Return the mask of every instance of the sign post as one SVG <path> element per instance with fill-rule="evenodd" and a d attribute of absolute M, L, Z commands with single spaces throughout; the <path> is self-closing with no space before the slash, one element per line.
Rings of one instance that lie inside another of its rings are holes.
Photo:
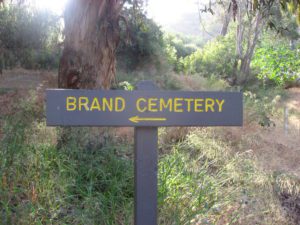
<path fill-rule="evenodd" d="M 158 157 L 157 153 L 158 133 L 158 127 L 135 127 L 135 136 L 134 140 L 135 150 L 134 168 L 135 190 L 135 201 L 134 211 L 135 217 L 135 225 L 157 225 L 157 177 Z M 140 82 L 137 86 L 137 90 L 152 91 L 158 90 L 152 82 L 143 81 L 145 82 Z"/>
<path fill-rule="evenodd" d="M 172 91 L 159 91 L 151 81 L 142 81 L 137 86 L 137 91 L 113 91 L 91 90 L 47 90 L 46 98 L 47 104 L 46 103 L 47 126 L 103 126 L 119 127 L 130 126 L 135 127 L 135 167 L 134 171 L 135 175 L 135 225 L 157 225 L 157 155 L 158 127 L 163 126 L 242 126 L 243 120 L 243 100 L 242 93 L 238 92 L 194 92 Z"/>
<path fill-rule="evenodd" d="M 135 225 L 157 225 L 157 151 L 158 129 L 157 127 L 136 127 L 135 130 L 135 170 L 135 209 Z"/>

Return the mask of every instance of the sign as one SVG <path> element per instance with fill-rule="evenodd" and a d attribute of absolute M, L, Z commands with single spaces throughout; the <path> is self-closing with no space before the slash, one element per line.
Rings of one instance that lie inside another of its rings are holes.
<path fill-rule="evenodd" d="M 242 93 L 238 92 L 192 92 L 170 91 L 112 91 L 90 90 L 47 90 L 47 126 L 132 126 L 136 127 L 181 126 L 241 126 L 243 120 Z"/>
<path fill-rule="evenodd" d="M 242 93 L 236 92 L 192 92 L 170 91 L 159 91 L 152 82 L 146 81 L 138 83 L 138 91 L 113 91 L 91 90 L 47 90 L 46 97 L 47 105 L 46 103 L 47 126 L 131 126 L 135 127 L 135 167 L 134 171 L 135 175 L 135 207 L 134 211 L 135 215 L 134 225 L 157 225 L 157 153 L 158 131 L 158 126 L 241 126 L 243 121 L 243 112 Z"/>

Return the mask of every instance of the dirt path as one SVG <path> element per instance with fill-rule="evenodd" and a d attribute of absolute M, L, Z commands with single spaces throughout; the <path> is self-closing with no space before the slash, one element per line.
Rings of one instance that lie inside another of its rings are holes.
<path fill-rule="evenodd" d="M 20 69 L 15 69 L 11 71 L 4 71 L 3 75 L 0 78 L 0 88 L 3 89 L 33 89 L 37 88 L 40 84 L 42 84 L 46 77 L 44 72 L 35 71 L 31 71 Z"/>
<path fill-rule="evenodd" d="M 29 97 L 30 90 L 40 90 L 41 93 L 47 87 L 56 87 L 56 82 L 55 73 L 52 72 L 30 71 L 22 69 L 16 69 L 9 71 L 5 71 L 0 77 L 0 139 L 2 135 L 1 129 L 2 127 L 2 118 L 9 114 L 13 114 L 15 110 L 14 107 L 17 100 L 21 98 L 25 99 Z"/>

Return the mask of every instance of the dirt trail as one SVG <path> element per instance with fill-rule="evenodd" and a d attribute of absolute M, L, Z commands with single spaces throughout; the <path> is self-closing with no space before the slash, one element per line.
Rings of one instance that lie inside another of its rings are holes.
<path fill-rule="evenodd" d="M 34 71 L 30 71 L 22 69 L 15 69 L 11 71 L 4 71 L 3 75 L 1 75 L 0 80 L 0 88 L 3 89 L 3 88 L 8 89 L 19 89 L 17 90 L 24 89 L 34 89 L 38 87 L 46 79 L 45 72 Z"/>
<path fill-rule="evenodd" d="M 0 77 L 0 118 L 7 112 L 9 112 L 13 104 L 18 97 L 24 98 L 28 97 L 29 90 L 41 90 L 47 87 L 55 87 L 56 85 L 55 73 L 51 72 L 39 71 L 33 71 L 21 69 L 13 69 L 15 70 L 5 71 Z"/>
<path fill-rule="evenodd" d="M 2 127 L 2 118 L 9 114 L 13 114 L 15 110 L 15 103 L 21 98 L 25 99 L 29 97 L 30 90 L 40 90 L 40 92 L 47 87 L 55 87 L 56 85 L 55 73 L 50 72 L 30 71 L 22 69 L 16 69 L 9 71 L 5 71 L 0 77 L 0 139 L 2 135 L 1 129 Z"/>

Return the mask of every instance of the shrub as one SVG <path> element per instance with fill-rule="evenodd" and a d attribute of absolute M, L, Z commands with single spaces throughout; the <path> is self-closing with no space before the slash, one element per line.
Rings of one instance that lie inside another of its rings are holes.
<path fill-rule="evenodd" d="M 159 26 L 152 20 L 147 18 L 145 14 L 142 9 L 135 9 L 131 7 L 129 8 L 125 8 L 124 13 L 127 19 L 127 26 L 122 31 L 120 44 L 117 51 L 118 62 L 118 66 L 127 70 L 133 70 L 144 63 L 151 64 L 151 63 L 155 64 L 159 63 L 160 56 L 164 56 L 163 48 L 163 34 Z"/>
<path fill-rule="evenodd" d="M 258 68 L 260 72 L 259 71 L 258 77 L 259 79 L 265 81 L 269 80 L 280 86 L 282 86 L 287 83 L 292 82 L 300 76 L 300 65 L 299 56 L 297 50 L 291 50 L 289 46 L 285 45 L 278 45 L 274 46 L 265 46 L 258 49 L 256 51 L 252 65 L 253 66 Z"/>
<path fill-rule="evenodd" d="M 181 59 L 180 62 L 185 73 L 190 74 L 200 73 L 205 76 L 209 77 L 213 75 L 223 78 L 230 77 L 233 73 L 233 66 L 235 59 L 235 51 L 233 41 L 231 35 L 224 37 L 219 37 L 216 39 L 207 43 L 203 48 L 198 50 L 192 54 L 186 57 Z"/>
<path fill-rule="evenodd" d="M 58 44 L 60 40 L 61 30 L 60 18 L 57 16 L 47 11 L 41 11 L 25 6 L 20 7 L 15 5 L 11 5 L 0 8 L 0 47 L 3 59 L 2 60 L 5 68 L 9 69 L 17 65 L 30 69 L 47 68 L 57 68 L 60 51 Z"/>

